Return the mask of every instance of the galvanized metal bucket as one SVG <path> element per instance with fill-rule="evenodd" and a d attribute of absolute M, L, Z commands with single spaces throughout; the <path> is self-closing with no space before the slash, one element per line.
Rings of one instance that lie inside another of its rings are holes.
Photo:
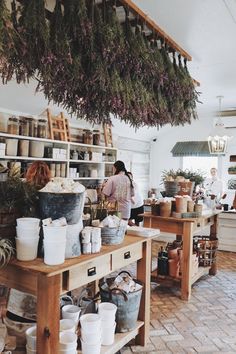
<path fill-rule="evenodd" d="M 132 330 L 136 327 L 138 318 L 139 311 L 142 292 L 143 285 L 140 281 L 136 280 L 134 281 L 140 285 L 142 285 L 140 289 L 133 292 L 127 293 L 121 289 L 115 288 L 108 290 L 104 290 L 100 284 L 101 302 L 112 302 L 117 306 L 116 319 L 117 324 L 116 328 L 116 332 L 120 333 L 124 333 Z M 113 282 L 115 278 L 109 278 L 109 282 Z M 130 274 L 125 271 L 118 274 L 125 273 Z"/>
<path fill-rule="evenodd" d="M 102 245 L 113 245 L 120 244 L 123 242 L 126 230 L 127 230 L 127 221 L 125 220 L 120 220 L 120 223 L 118 227 L 102 227 L 101 229 L 101 233 Z"/>

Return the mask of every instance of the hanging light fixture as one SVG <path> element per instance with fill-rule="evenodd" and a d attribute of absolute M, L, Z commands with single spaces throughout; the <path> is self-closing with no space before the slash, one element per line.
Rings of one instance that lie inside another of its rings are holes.
<path fill-rule="evenodd" d="M 217 97 L 219 101 L 219 111 L 218 116 L 213 133 L 213 134 L 208 137 L 208 143 L 210 154 L 218 154 L 218 155 L 226 153 L 228 141 L 231 138 L 226 134 L 226 130 L 222 121 L 221 116 L 221 104 L 223 96 L 217 96 Z"/>

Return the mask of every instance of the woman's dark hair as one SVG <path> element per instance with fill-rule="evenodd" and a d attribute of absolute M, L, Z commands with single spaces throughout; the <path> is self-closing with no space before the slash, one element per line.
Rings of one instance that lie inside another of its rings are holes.
<path fill-rule="evenodd" d="M 120 160 L 117 160 L 114 164 L 115 170 L 116 168 L 115 175 L 119 174 L 119 172 L 123 172 L 121 171 L 125 172 L 125 175 L 129 178 L 131 186 L 131 188 L 135 188 L 133 186 L 132 179 L 130 177 L 130 175 L 129 175 L 127 170 L 126 170 L 124 162 Z"/>

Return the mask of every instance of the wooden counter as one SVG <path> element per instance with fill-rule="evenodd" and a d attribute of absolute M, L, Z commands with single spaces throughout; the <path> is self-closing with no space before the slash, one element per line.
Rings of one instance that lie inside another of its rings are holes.
<path fill-rule="evenodd" d="M 209 267 L 204 268 L 200 267 L 198 273 L 192 277 L 192 263 L 191 258 L 193 251 L 193 237 L 194 233 L 200 233 L 203 228 L 210 225 L 210 237 L 212 240 L 218 238 L 216 237 L 217 223 L 217 215 L 222 211 L 215 211 L 210 214 L 204 215 L 198 218 L 179 218 L 167 217 L 155 216 L 148 212 L 140 215 L 144 217 L 144 227 L 157 228 L 162 232 L 166 232 L 176 234 L 178 239 L 182 237 L 183 245 L 183 264 L 182 268 L 181 289 L 181 298 L 184 300 L 189 300 L 191 296 L 191 285 L 203 275 L 209 272 L 210 275 L 215 275 L 217 270 L 216 267 L 216 263 Z"/>
<path fill-rule="evenodd" d="M 62 265 L 52 266 L 48 266 L 44 264 L 42 259 L 38 259 L 28 262 L 22 262 L 14 260 L 6 267 L 0 270 L 0 283 L 9 287 L 29 293 L 37 296 L 37 354 L 53 354 L 58 353 L 59 337 L 60 302 L 60 295 L 93 281 L 97 281 L 104 276 L 137 260 L 137 278 L 145 284 L 143 289 L 139 314 L 139 320 L 135 329 L 129 332 L 116 335 L 114 345 L 106 347 L 102 347 L 102 353 L 112 354 L 117 352 L 129 341 L 136 336 L 136 341 L 138 345 L 146 346 L 149 335 L 150 309 L 150 281 L 151 239 L 134 236 L 125 236 L 124 242 L 120 245 L 108 246 L 103 246 L 100 254 L 86 255 L 82 255 L 76 258 L 66 260 Z"/>

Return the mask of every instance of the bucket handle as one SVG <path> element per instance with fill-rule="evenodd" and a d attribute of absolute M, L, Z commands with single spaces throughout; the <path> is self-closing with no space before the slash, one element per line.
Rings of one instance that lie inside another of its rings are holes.
<path fill-rule="evenodd" d="M 118 276 L 123 273 L 126 273 L 127 274 L 132 278 L 131 274 L 127 271 L 125 270 L 123 270 L 119 272 L 118 275 Z"/>
<path fill-rule="evenodd" d="M 113 288 L 112 290 L 111 288 L 109 292 L 110 300 L 112 300 L 112 292 L 116 291 L 120 292 L 123 296 L 125 301 L 127 302 L 128 300 L 127 293 L 125 291 L 118 288 Z"/>
<path fill-rule="evenodd" d="M 84 295 L 92 296 L 90 297 L 92 298 L 88 299 L 92 301 L 93 300 L 92 295 L 93 297 L 93 293 L 92 290 L 88 287 L 87 287 L 83 289 L 82 290 L 77 300 L 77 303 L 79 307 L 81 304 L 82 299 L 86 296 Z"/>

